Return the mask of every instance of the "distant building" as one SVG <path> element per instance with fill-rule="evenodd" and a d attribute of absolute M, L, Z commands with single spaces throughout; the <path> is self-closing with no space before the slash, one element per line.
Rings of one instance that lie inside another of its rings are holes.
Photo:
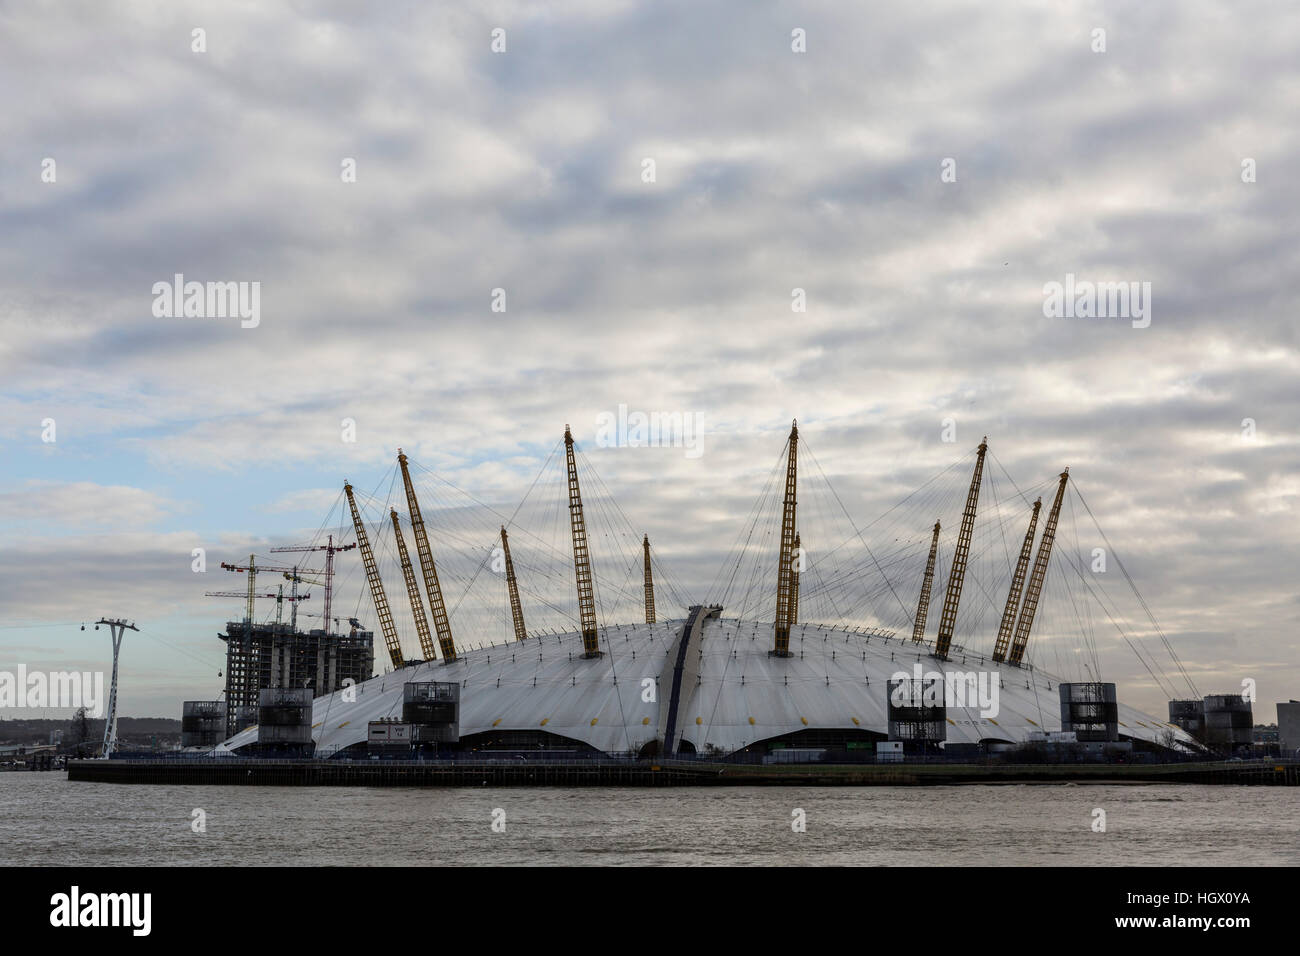
<path fill-rule="evenodd" d="M 1252 744 L 1254 723 L 1251 702 L 1238 693 L 1206 695 L 1203 699 L 1205 722 L 1205 744 L 1214 751 L 1229 755 L 1241 750 L 1249 750 Z"/>
<path fill-rule="evenodd" d="M 1277 716 L 1280 751 L 1285 755 L 1294 756 L 1300 748 L 1300 702 L 1293 699 L 1286 703 L 1277 703 Z"/>

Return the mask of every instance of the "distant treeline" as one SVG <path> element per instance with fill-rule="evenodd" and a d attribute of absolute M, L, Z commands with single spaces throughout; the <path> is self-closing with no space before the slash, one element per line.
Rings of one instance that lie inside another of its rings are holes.
<path fill-rule="evenodd" d="M 64 731 L 64 742 L 70 742 L 74 737 L 76 730 L 73 718 L 57 719 L 0 719 L 0 744 L 27 744 L 48 741 L 50 732 L 60 730 Z M 152 735 L 180 737 L 181 725 L 180 719 L 153 717 L 119 717 L 117 723 L 118 739 L 148 737 Z M 87 719 L 88 738 L 97 741 L 101 739 L 104 731 L 104 719 Z"/>

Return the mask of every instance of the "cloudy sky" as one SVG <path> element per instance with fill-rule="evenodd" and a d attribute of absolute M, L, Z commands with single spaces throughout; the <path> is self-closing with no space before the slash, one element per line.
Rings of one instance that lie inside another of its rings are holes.
<path fill-rule="evenodd" d="M 569 424 L 622 507 L 655 541 L 660 560 L 695 601 L 707 588 L 779 454 L 793 417 L 857 523 L 870 521 L 964 454 L 986 434 L 1002 465 L 1026 489 L 1051 479 L 1066 464 L 1202 693 L 1259 682 L 1257 714 L 1272 721 L 1274 701 L 1300 696 L 1300 373 L 1293 288 L 1300 264 L 1300 12 L 1292 3 L 0 3 L 0 668 L 104 669 L 109 642 L 78 623 L 105 615 L 135 619 L 148 634 L 129 635 L 124 657 L 121 713 L 178 716 L 181 698 L 210 698 L 221 688 L 221 622 L 239 612 L 202 591 L 240 586 L 214 565 L 310 538 L 348 478 L 367 490 L 383 484 L 397 449 L 509 512 Z M 676 449 L 598 448 L 597 416 L 626 404 L 632 410 L 699 416 L 706 425 L 698 458 Z M 253 329 L 236 318 L 156 316 L 153 284 L 185 279 L 260 283 L 260 319 Z M 1044 284 L 1075 280 L 1151 283 L 1150 319 L 1046 317 Z M 1163 713 L 1165 695 L 1116 632 L 1097 631 L 1101 666 L 1127 702 Z M 934 516 L 955 532 L 961 508 L 917 521 L 922 542 Z M 209 571 L 191 572 L 192 549 L 205 548 Z"/>

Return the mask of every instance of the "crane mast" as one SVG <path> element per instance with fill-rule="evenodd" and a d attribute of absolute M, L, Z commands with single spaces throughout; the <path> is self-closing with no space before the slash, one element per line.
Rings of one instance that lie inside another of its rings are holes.
<path fill-rule="evenodd" d="M 589 659 L 601 656 L 595 614 L 593 577 L 577 472 L 573 438 L 568 424 L 565 425 L 565 438 L 569 505 L 576 581 L 585 658 Z"/>
<path fill-rule="evenodd" d="M 774 628 L 774 646 L 771 656 L 790 657 L 789 638 L 791 620 L 792 574 L 791 561 L 795 535 L 797 468 L 797 449 L 798 433 L 796 420 L 792 425 L 788 443 L 788 462 L 783 504 L 781 536 L 778 563 L 777 600 Z"/>
<path fill-rule="evenodd" d="M 367 534 L 353 495 L 353 489 L 350 483 L 345 483 L 344 488 L 352 516 L 355 531 L 373 601 L 390 658 L 395 670 L 405 666 L 397 632 Z M 326 626 L 328 631 L 328 620 Z"/>
<path fill-rule="evenodd" d="M 435 564 L 418 501 L 409 473 L 407 458 L 399 447 L 398 459 L 403 478 L 409 514 L 423 576 L 439 644 L 444 661 L 448 663 L 456 659 L 457 653 Z"/>
<path fill-rule="evenodd" d="M 962 522 L 946 589 L 934 656 L 942 661 L 947 659 L 953 636 L 973 530 L 987 445 L 986 436 L 978 448 L 977 458 L 963 513 Z"/>
<path fill-rule="evenodd" d="M 245 624 L 251 629 L 255 613 L 255 599 L 263 595 L 257 594 L 255 585 L 257 572 L 262 571 L 285 571 L 289 569 L 280 566 L 270 565 L 257 566 L 255 562 L 255 555 L 250 554 L 248 565 L 238 565 L 225 562 L 220 563 L 222 568 L 229 571 L 248 574 L 248 583 L 246 592 L 241 595 L 235 592 L 226 592 L 221 596 L 244 596 L 246 600 L 246 611 Z"/>
<path fill-rule="evenodd" d="M 1037 522 L 1041 507 L 1041 496 L 1034 503 L 1030 521 L 1017 562 L 991 660 L 998 662 L 1004 662 L 1015 626 L 1017 612 L 1032 549 Z"/>
<path fill-rule="evenodd" d="M 1058 488 L 1044 530 L 1016 628 L 1015 637 L 1007 659 L 1010 664 L 1020 666 L 1029 638 L 1051 554 L 1061 506 L 1069 476 L 1068 468 L 1060 474 Z"/>
<path fill-rule="evenodd" d="M 501 529 L 501 536 L 508 592 L 515 638 L 518 641 L 526 640 L 527 636 L 520 598 L 513 564 L 509 548 L 506 529 L 504 524 Z"/>
<path fill-rule="evenodd" d="M 937 550 L 940 531 L 940 523 L 938 519 L 934 525 L 931 543 L 914 623 L 913 642 L 918 643 L 923 641 L 931 594 L 937 555 Z"/>
<path fill-rule="evenodd" d="M 396 509 L 389 509 L 404 580 L 407 590 L 422 652 L 426 661 L 436 659 L 436 654 L 417 580 L 414 574 L 405 542 L 401 531 L 399 515 Z"/>
<path fill-rule="evenodd" d="M 255 610 L 255 585 L 257 569 L 255 562 L 255 555 L 250 554 L 248 564 L 243 566 L 222 562 L 221 567 L 226 570 L 237 572 L 247 572 L 248 578 L 246 597 L 246 614 L 244 622 L 247 627 L 251 628 L 253 622 Z"/>
<path fill-rule="evenodd" d="M 645 619 L 647 624 L 652 624 L 656 622 L 656 617 L 652 571 L 650 555 L 650 547 L 647 534 L 643 536 L 644 568 Z"/>
<path fill-rule="evenodd" d="M 324 626 L 326 634 L 330 633 L 330 616 L 331 612 L 334 569 L 334 555 L 339 552 L 347 551 L 356 548 L 355 543 L 337 546 L 333 545 L 333 534 L 328 536 L 327 545 L 312 545 L 270 548 L 271 552 L 302 552 L 325 551 L 327 556 L 323 583 L 324 591 Z M 296 629 L 296 613 L 292 626 Z M 297 582 L 293 581 L 295 588 Z"/>

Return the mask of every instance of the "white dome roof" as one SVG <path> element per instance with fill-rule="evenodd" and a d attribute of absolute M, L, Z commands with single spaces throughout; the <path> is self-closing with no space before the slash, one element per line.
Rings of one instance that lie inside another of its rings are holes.
<path fill-rule="evenodd" d="M 733 752 L 757 741 L 807 729 L 858 729 L 887 735 L 887 682 L 899 671 L 910 673 L 918 662 L 926 671 L 1000 674 L 997 716 L 982 717 L 977 706 L 948 708 L 947 741 L 971 744 L 989 739 L 1019 742 L 1036 732 L 1061 730 L 1057 678 L 1041 670 L 994 664 L 985 657 L 953 647 L 948 663 L 931 658 L 932 645 L 858 630 L 811 624 L 792 626 L 789 658 L 772 657 L 773 624 L 706 616 L 688 651 L 677 711 L 675 737 L 691 743 L 697 751 Z M 663 738 L 677 659 L 676 651 L 686 620 L 616 626 L 600 631 L 601 658 L 585 660 L 580 632 L 531 637 L 525 641 L 466 651 L 454 663 L 427 662 L 374 678 L 354 688 L 355 701 L 345 701 L 343 691 L 315 699 L 313 736 L 319 752 L 329 753 L 366 740 L 369 721 L 402 716 L 403 685 L 410 681 L 460 682 L 460 737 L 495 730 L 544 731 L 581 741 L 605 752 L 637 751 L 646 743 Z M 1119 704 L 1120 735 L 1148 741 L 1194 747 L 1191 737 L 1171 724 Z M 248 728 L 225 742 L 223 750 L 256 742 L 257 728 Z"/>

